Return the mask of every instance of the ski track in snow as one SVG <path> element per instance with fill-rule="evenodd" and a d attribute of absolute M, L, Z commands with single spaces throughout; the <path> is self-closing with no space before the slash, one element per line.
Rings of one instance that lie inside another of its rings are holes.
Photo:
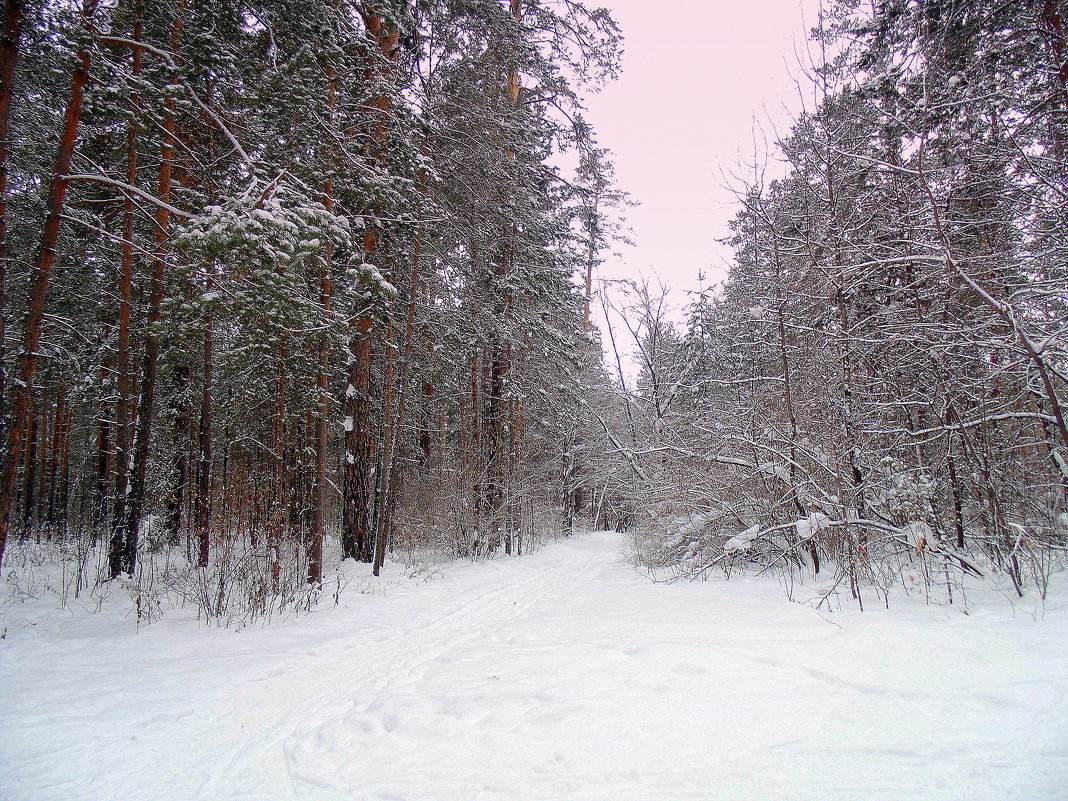
<path fill-rule="evenodd" d="M 1063 603 L 1047 602 L 1044 620 L 1021 614 L 996 596 L 968 614 L 907 599 L 883 611 L 822 613 L 784 599 L 775 582 L 746 578 L 695 584 L 655 585 L 621 563 L 619 535 L 596 533 L 571 538 L 523 558 L 451 566 L 443 579 L 386 581 L 380 594 L 345 593 L 340 607 L 242 632 L 203 628 L 177 614 L 139 630 L 108 608 L 99 614 L 41 613 L 14 606 L 0 650 L 0 798 L 4 801 L 194 801 L 339 801 L 670 800 L 880 801 L 893 799 L 1058 801 L 1068 798 L 1068 614 Z"/>

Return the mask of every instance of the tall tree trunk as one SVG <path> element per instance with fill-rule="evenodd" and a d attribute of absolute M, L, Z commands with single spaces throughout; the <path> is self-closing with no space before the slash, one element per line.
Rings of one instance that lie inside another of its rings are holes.
<path fill-rule="evenodd" d="M 507 461 L 507 449 L 504 439 L 504 415 L 506 379 L 510 365 L 506 349 L 499 341 L 494 340 L 491 351 L 489 393 L 486 416 L 488 452 L 486 470 L 487 479 L 485 497 L 489 515 L 488 541 L 487 546 L 490 551 L 496 550 L 501 542 L 501 525 L 503 517 L 505 468 Z"/>
<path fill-rule="evenodd" d="M 106 411 L 106 404 L 101 401 L 97 419 L 95 500 L 96 504 L 96 519 L 93 527 L 92 542 L 95 547 L 98 535 L 105 533 L 108 529 L 109 511 L 109 503 L 108 488 L 111 471 L 112 456 L 111 439 L 111 422 Z"/>
<path fill-rule="evenodd" d="M 382 495 L 380 501 L 380 513 L 373 568 L 374 575 L 378 576 L 383 565 L 388 541 L 392 534 L 393 511 L 395 503 L 396 480 L 395 469 L 397 444 L 400 429 L 404 423 L 411 369 L 411 357 L 414 339 L 415 315 L 421 267 L 421 250 L 422 246 L 421 231 L 417 231 L 413 252 L 402 353 L 401 372 L 398 389 L 397 407 L 395 413 L 387 416 L 384 440 L 385 451 L 383 459 Z M 387 392 L 387 410 L 391 403 Z"/>
<path fill-rule="evenodd" d="M 37 529 L 36 534 L 36 539 L 39 543 L 41 539 L 41 530 L 45 522 L 46 502 L 48 487 L 48 474 L 51 433 L 51 399 L 49 391 L 45 391 L 38 410 L 38 443 L 37 448 L 38 462 L 36 468 L 37 482 L 35 486 L 35 492 L 31 493 L 32 503 L 32 520 Z"/>
<path fill-rule="evenodd" d="M 206 315 L 203 339 L 203 383 L 201 397 L 200 419 L 198 429 L 198 456 L 196 468 L 196 488 L 194 504 L 195 526 L 197 541 L 197 567 L 207 567 L 209 560 L 211 517 L 212 511 L 212 393 L 213 371 L 213 318 L 210 311 Z M 211 291 L 214 282 L 210 273 L 206 285 L 207 291 Z"/>
<path fill-rule="evenodd" d="M 70 494 L 70 447 L 73 418 L 73 409 L 68 407 L 64 424 L 64 431 L 60 464 L 60 478 L 58 502 L 58 518 L 61 528 L 61 534 L 65 540 L 68 533 Z"/>
<path fill-rule="evenodd" d="M 508 375 L 511 368 L 511 346 L 496 335 L 491 346 L 489 372 L 489 390 L 486 416 L 487 440 L 486 490 L 485 497 L 489 513 L 488 548 L 492 551 L 499 547 L 501 540 L 501 525 L 504 514 L 504 488 L 509 449 L 504 438 L 505 398 Z M 505 241 L 503 255 L 496 279 L 503 284 L 514 265 L 514 241 Z M 512 66 L 507 77 L 506 91 L 513 109 L 518 107 L 520 88 L 518 68 Z M 510 316 L 512 299 L 507 291 L 497 312 L 499 320 L 507 320 Z M 510 12 L 517 23 L 522 17 L 521 0 L 510 0 Z M 509 229 L 513 240 L 518 235 L 517 223 L 513 220 Z M 514 160 L 517 154 L 510 151 L 509 156 Z"/>
<path fill-rule="evenodd" d="M 346 448 L 345 461 L 343 555 L 360 561 L 372 562 L 370 526 L 370 513 L 372 494 L 370 481 L 374 458 L 373 438 L 370 423 L 371 400 L 370 395 L 372 321 L 368 315 L 359 318 L 350 346 L 349 379 L 346 394 L 344 427 Z"/>
<path fill-rule="evenodd" d="M 571 536 L 574 528 L 574 516 L 577 504 L 574 497 L 573 478 L 574 458 L 573 451 L 574 437 L 569 433 L 565 438 L 562 456 L 562 468 L 561 472 L 562 484 L 562 502 L 563 532 L 565 536 Z"/>
<path fill-rule="evenodd" d="M 73 74 L 69 101 L 66 109 L 55 163 L 46 202 L 47 215 L 43 226 L 40 244 L 30 281 L 28 311 L 25 322 L 23 346 L 19 361 L 19 380 L 14 389 L 9 427 L 5 438 L 4 463 L 0 476 L 0 564 L 5 550 L 16 483 L 17 467 L 27 416 L 32 400 L 32 389 L 38 366 L 38 352 L 42 331 L 45 301 L 51 269 L 53 265 L 68 182 L 65 177 L 69 172 L 90 66 L 90 54 L 87 47 L 78 52 L 78 65 Z M 98 0 L 86 0 L 82 10 L 82 23 L 88 31 Z"/>
<path fill-rule="evenodd" d="M 312 501 L 312 522 L 307 551 L 308 570 L 307 581 L 311 584 L 322 584 L 323 568 L 322 562 L 326 520 L 327 454 L 329 400 L 328 396 L 330 337 L 325 330 L 319 337 L 316 382 L 316 411 L 314 424 L 315 476 Z M 331 309 L 332 283 L 331 278 L 333 263 L 334 245 L 327 243 L 320 274 L 320 305 L 327 324 Z M 327 69 L 328 85 L 327 104 L 332 118 L 336 103 L 336 72 L 332 67 Z M 334 182 L 332 176 L 326 180 L 323 197 L 323 204 L 327 211 L 333 211 Z"/>
<path fill-rule="evenodd" d="M 121 245 L 119 288 L 119 310 L 116 354 L 117 398 L 115 421 L 115 505 L 112 522 L 112 537 L 122 526 L 125 518 L 130 467 L 130 450 L 133 437 L 132 429 L 134 404 L 130 338 L 134 253 L 134 205 L 132 197 L 127 193 L 123 206 L 123 239 Z M 126 183 L 136 186 L 137 172 L 137 93 L 131 97 L 131 113 L 126 135 Z M 142 49 L 137 47 L 133 48 L 131 73 L 135 81 L 141 73 L 142 61 Z M 142 20 L 140 3 L 136 3 L 132 39 L 139 42 L 142 36 Z"/>
<path fill-rule="evenodd" d="M 356 321 L 349 346 L 349 380 L 346 392 L 345 415 L 346 445 L 343 521 L 343 555 L 367 562 L 373 562 L 373 528 L 372 507 L 374 496 L 371 480 L 375 465 L 375 442 L 370 418 L 373 313 L 369 310 L 362 313 Z M 374 160 L 383 154 L 388 138 L 387 118 L 392 104 L 387 96 L 379 95 L 368 101 L 367 110 L 373 121 L 372 131 L 366 155 Z M 395 60 L 399 44 L 399 31 L 385 23 L 385 18 L 373 10 L 365 9 L 362 15 L 368 32 L 374 38 L 383 56 L 391 61 Z M 363 247 L 365 260 L 369 260 L 378 248 L 378 231 L 369 216 L 364 218 L 366 223 Z M 373 56 L 368 59 L 364 77 L 370 83 L 378 73 L 378 59 Z"/>
<path fill-rule="evenodd" d="M 285 430 L 287 383 L 287 375 L 286 362 L 289 354 L 284 338 L 279 350 L 274 423 L 272 441 L 273 460 L 272 465 L 272 493 L 273 507 L 269 515 L 270 519 L 268 534 L 268 560 L 274 592 L 278 590 L 281 572 L 281 545 L 288 518 L 288 510 L 285 459 Z"/>
<path fill-rule="evenodd" d="M 33 523 L 33 513 L 36 484 L 37 464 L 38 430 L 38 416 L 36 404 L 31 404 L 28 413 L 24 463 L 22 502 L 22 537 L 28 536 Z"/>
<path fill-rule="evenodd" d="M 382 418 L 380 436 L 377 444 L 378 458 L 375 474 L 376 483 L 374 505 L 374 518 L 373 575 L 379 575 L 380 565 L 380 551 L 383 561 L 388 533 L 388 520 L 389 516 L 384 504 L 388 485 L 391 480 L 389 444 L 394 432 L 396 410 L 394 408 L 394 399 L 396 395 L 393 321 L 388 316 L 385 322 Z"/>
<path fill-rule="evenodd" d="M 52 433 L 52 442 L 49 455 L 47 503 L 45 515 L 50 531 L 54 528 L 58 520 L 60 480 L 60 470 L 66 435 L 65 426 L 67 417 L 66 400 L 66 387 L 61 384 L 58 390 Z"/>
<path fill-rule="evenodd" d="M 170 215 L 168 206 L 162 205 L 157 208 L 145 345 L 143 356 L 132 465 L 125 518 L 121 527 L 113 534 L 109 556 L 109 568 L 112 579 L 123 572 L 132 574 L 135 570 L 140 521 L 143 513 L 150 443 L 154 419 L 154 406 L 159 354 L 159 324 L 165 286 L 166 257 L 169 243 Z M 175 126 L 176 106 L 172 93 L 166 97 L 157 198 L 168 205 L 171 197 L 175 141 Z M 184 4 L 180 2 L 172 39 L 172 50 L 176 50 Z M 178 83 L 172 80 L 171 87 Z"/>
<path fill-rule="evenodd" d="M 788 470 L 790 484 L 789 488 L 792 500 L 799 518 L 805 518 L 808 512 L 804 506 L 797 490 L 797 444 L 799 436 L 793 393 L 793 382 L 788 350 L 785 326 L 785 302 L 781 302 L 777 309 L 778 343 L 783 382 L 783 401 L 790 429 L 790 440 L 788 444 L 789 465 Z M 819 554 L 815 543 L 811 539 L 805 546 L 812 560 L 814 573 L 818 574 L 820 567 Z M 774 243 L 774 259 L 777 278 L 781 278 L 781 270 L 778 238 Z"/>
<path fill-rule="evenodd" d="M 1061 11 L 1062 4 L 1054 0 L 1044 0 L 1043 9 L 1041 16 L 1054 64 L 1054 72 L 1060 97 L 1061 114 L 1068 112 L 1068 59 L 1063 18 Z M 1055 153 L 1062 163 L 1065 156 L 1064 125 L 1057 122 L 1058 115 L 1053 115 L 1052 130 Z"/>
<path fill-rule="evenodd" d="M 187 492 L 189 484 L 189 457 L 191 417 L 187 396 L 189 385 L 189 369 L 184 365 L 179 365 L 175 371 L 175 395 L 173 403 L 174 415 L 173 446 L 175 465 L 175 477 L 166 499 L 166 514 L 164 523 L 168 542 L 172 545 L 179 545 L 188 529 L 186 520 L 187 500 Z"/>
<path fill-rule="evenodd" d="M 949 442 L 947 454 L 947 463 L 954 514 L 954 526 L 956 537 L 956 544 L 959 549 L 965 548 L 965 534 L 963 510 L 963 492 L 956 468 L 956 461 L 953 451 L 953 435 L 949 434 L 948 438 Z"/>
<path fill-rule="evenodd" d="M 7 249 L 6 238 L 6 205 L 7 173 L 10 149 L 9 142 L 9 113 L 17 61 L 22 19 L 22 0 L 5 0 L 5 12 L 3 29 L 0 33 L 0 431 L 3 431 L 4 411 L 6 400 L 6 327 L 7 307 L 6 284 Z"/>
<path fill-rule="evenodd" d="M 313 490 L 313 510 L 312 527 L 308 547 L 308 583 L 322 584 L 323 570 L 323 542 L 325 533 L 327 474 L 327 444 L 329 405 L 328 389 L 329 377 L 329 335 L 322 334 L 318 344 L 318 360 L 316 380 L 317 402 L 314 426 L 315 452 L 315 480 Z M 329 314 L 331 306 L 331 269 L 333 250 L 332 244 L 327 250 L 320 278 L 320 304 L 325 314 Z"/>

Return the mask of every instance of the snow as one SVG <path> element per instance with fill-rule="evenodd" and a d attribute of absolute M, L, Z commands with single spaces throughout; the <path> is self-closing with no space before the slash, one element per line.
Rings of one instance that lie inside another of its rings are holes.
<path fill-rule="evenodd" d="M 806 518 L 796 520 L 794 524 L 799 541 L 808 541 L 817 535 L 820 530 L 829 526 L 833 522 L 825 515 L 818 512 L 810 512 Z"/>
<path fill-rule="evenodd" d="M 750 527 L 739 534 L 732 537 L 724 543 L 724 548 L 725 552 L 743 551 L 748 549 L 751 545 L 753 540 L 758 537 L 761 531 L 761 526 L 758 524 Z"/>
<path fill-rule="evenodd" d="M 377 287 L 381 292 L 390 297 L 396 297 L 398 293 L 396 287 L 385 278 L 375 265 L 365 262 L 358 267 L 360 276 L 372 285 Z"/>
<path fill-rule="evenodd" d="M 921 550 L 929 544 L 937 543 L 937 536 L 930 526 L 930 525 L 923 521 L 911 521 L 902 528 L 902 532 L 911 546 Z"/>
<path fill-rule="evenodd" d="M 238 631 L 200 627 L 180 610 L 138 630 L 115 595 L 94 614 L 75 605 L 59 612 L 43 601 L 9 602 L 0 643 L 0 797 L 8 801 L 234 800 L 487 801 L 510 799 L 613 801 L 708 799 L 857 801 L 1063 798 L 1068 779 L 1068 585 L 1060 575 L 1044 608 L 1031 596 L 1015 604 L 991 591 L 971 590 L 969 613 L 903 596 L 887 610 L 813 609 L 814 591 L 795 587 L 792 603 L 773 579 L 744 577 L 725 582 L 654 584 L 621 560 L 621 535 L 600 533 L 577 536 L 530 555 L 412 572 L 390 562 L 381 581 L 349 562 L 338 606 L 326 602 L 318 612 Z"/>
<path fill-rule="evenodd" d="M 758 466 L 760 472 L 777 479 L 789 485 L 793 484 L 789 471 L 783 465 L 778 463 L 769 462 Z"/>

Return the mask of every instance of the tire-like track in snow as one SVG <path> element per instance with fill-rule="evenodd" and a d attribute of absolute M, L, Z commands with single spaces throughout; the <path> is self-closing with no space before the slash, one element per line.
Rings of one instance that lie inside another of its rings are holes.
<path fill-rule="evenodd" d="M 293 798 L 306 798 L 317 789 L 342 789 L 360 792 L 360 787 L 338 788 L 335 782 L 345 767 L 363 758 L 376 734 L 387 734 L 395 725 L 393 715 L 379 708 L 383 693 L 418 694 L 418 686 L 438 662 L 522 618 L 538 602 L 566 590 L 567 583 L 585 579 L 616 562 L 615 550 L 583 551 L 574 559 L 546 561 L 537 553 L 525 558 L 538 563 L 534 569 L 494 570 L 497 580 L 519 572 L 519 580 L 481 592 L 475 582 L 466 593 L 455 593 L 447 587 L 428 588 L 437 597 L 416 618 L 391 629 L 372 625 L 370 632 L 324 644 L 304 659 L 284 670 L 276 668 L 237 689 L 236 695 L 262 708 L 271 718 L 261 734 L 254 733 L 228 745 L 199 789 L 199 798 L 221 798 L 236 776 L 255 777 L 252 784 L 260 784 L 265 770 L 289 785 Z M 361 623 L 357 618 L 352 627 L 358 631 Z M 294 694 L 294 685 L 305 690 Z"/>

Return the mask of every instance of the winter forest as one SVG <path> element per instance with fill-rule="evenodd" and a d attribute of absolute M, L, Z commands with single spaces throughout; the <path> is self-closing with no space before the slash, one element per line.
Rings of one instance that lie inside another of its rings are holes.
<path fill-rule="evenodd" d="M 775 133 L 764 159 L 736 171 L 729 273 L 684 296 L 657 280 L 614 277 L 609 263 L 631 240 L 627 210 L 658 199 L 630 195 L 585 104 L 602 85 L 627 78 L 624 34 L 611 9 L 565 0 L 4 0 L 0 84 L 0 628 L 0 798 L 514 799 L 740 798 L 810 798 L 829 774 L 835 799 L 934 798 L 1056 799 L 1068 780 L 1068 583 L 1068 8 L 1059 0 L 828 0 L 810 22 L 799 81 L 811 103 Z M 860 702 L 884 736 L 866 778 L 843 767 L 824 728 L 797 735 L 809 750 L 764 753 L 779 737 L 752 720 L 806 728 L 816 709 L 781 710 L 819 681 L 818 709 Z M 727 671 L 745 691 L 748 721 L 727 762 L 703 765 L 707 721 L 725 714 L 700 694 Z M 258 671 L 279 685 L 258 700 L 274 718 L 172 713 L 201 682 L 222 698 Z M 205 731 L 227 744 L 223 767 L 137 748 L 118 736 L 159 721 L 173 743 L 192 743 Z M 44 723 L 45 708 L 67 708 L 107 674 L 113 706 Z M 922 708 L 916 723 L 929 750 L 908 764 L 894 748 L 911 737 L 898 703 Z M 750 664 L 699 644 L 718 625 L 715 642 L 768 642 Z M 66 642 L 84 672 L 46 681 L 40 672 Z M 340 718 L 314 689 L 348 683 L 359 697 Z M 651 744 L 632 765 L 612 749 L 640 729 Z M 593 646 L 647 662 L 628 670 L 587 651 Z M 686 741 L 674 744 L 670 716 L 685 705 Z M 289 648 L 320 660 L 266 668 Z M 568 693 L 593 673 L 606 679 L 580 701 Z M 665 7 L 649 14 L 649 25 L 686 25 Z M 88 737 L 115 762 L 100 779 Z M 530 742 L 497 717 L 533 721 Z M 533 683 L 505 693 L 510 665 Z M 828 615 L 841 638 L 817 650 Z M 676 646 L 653 658 L 648 643 L 666 635 Z M 474 672 L 450 674 L 450 654 Z M 455 765 L 481 765 L 477 782 Z M 619 724 L 620 705 L 642 725 Z M 921 674 L 943 694 L 913 686 Z"/>

